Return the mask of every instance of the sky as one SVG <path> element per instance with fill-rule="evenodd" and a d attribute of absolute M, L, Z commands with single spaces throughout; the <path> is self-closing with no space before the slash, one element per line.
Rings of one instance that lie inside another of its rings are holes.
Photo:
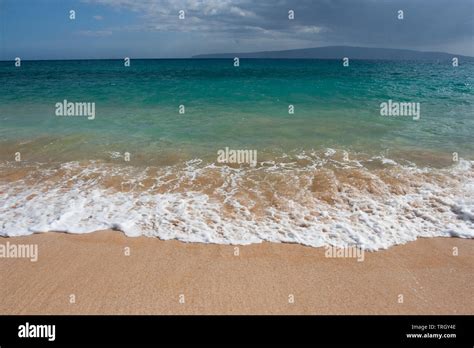
<path fill-rule="evenodd" d="M 13 60 L 16 56 L 25 59 L 93 59 L 130 57 L 135 58 L 186 58 L 197 54 L 278 50 L 338 45 L 412 49 L 426 51 L 437 51 L 474 56 L 474 0 L 0 0 L 0 60 Z M 288 14 L 290 10 L 294 11 L 294 20 L 289 20 Z M 75 19 L 70 19 L 70 10 L 75 10 Z M 398 19 L 399 10 L 403 11 L 403 20 Z M 179 18 L 180 11 L 184 11 L 184 19 Z"/>

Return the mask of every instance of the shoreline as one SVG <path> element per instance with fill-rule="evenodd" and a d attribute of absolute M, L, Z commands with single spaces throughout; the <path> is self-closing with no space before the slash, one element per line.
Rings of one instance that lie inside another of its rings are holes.
<path fill-rule="evenodd" d="M 20 258 L 0 258 L 0 278 L 5 280 L 0 288 L 0 314 L 253 314 L 473 314 L 474 304 L 470 295 L 474 282 L 474 240 L 457 238 L 426 238 L 374 252 L 365 252 L 364 262 L 359 262 L 354 258 L 325 258 L 325 249 L 285 243 L 267 243 L 244 245 L 232 245 L 189 243 L 146 237 L 127 238 L 122 232 L 108 230 L 85 234 L 73 234 L 52 232 L 20 237 L 0 237 L 0 244 L 38 244 L 38 262 Z M 457 248 L 458 256 L 453 255 L 453 248 Z M 76 303 L 70 303 L 73 295 Z M 399 303 L 402 294 L 404 303 Z"/>

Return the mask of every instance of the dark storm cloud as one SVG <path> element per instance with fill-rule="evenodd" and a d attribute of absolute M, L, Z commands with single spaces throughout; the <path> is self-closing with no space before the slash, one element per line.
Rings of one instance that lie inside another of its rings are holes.
<path fill-rule="evenodd" d="M 352 43 L 372 45 L 396 45 L 407 46 L 451 43 L 472 38 L 474 29 L 474 0 L 466 0 L 314 0 L 261 0 L 257 1 L 241 0 L 147 0 L 143 1 L 125 0 L 89 0 L 88 2 L 99 3 L 136 12 L 142 15 L 145 21 L 142 27 L 148 30 L 210 33 L 228 35 L 234 39 L 244 39 L 254 35 L 260 35 L 263 40 L 267 37 L 275 37 L 279 36 L 308 41 L 324 41 L 330 43 Z M 180 9 L 186 11 L 186 21 L 177 21 L 177 14 Z M 288 13 L 290 9 L 295 11 L 295 21 L 288 20 Z M 399 20 L 396 15 L 398 10 L 404 11 L 404 20 Z"/>

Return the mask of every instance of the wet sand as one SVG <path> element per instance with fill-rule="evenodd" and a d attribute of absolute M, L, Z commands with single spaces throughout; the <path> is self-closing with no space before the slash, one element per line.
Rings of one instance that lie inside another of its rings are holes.
<path fill-rule="evenodd" d="M 378 252 L 366 253 L 362 263 L 353 258 L 326 258 L 324 248 L 314 248 L 293 244 L 266 243 L 239 247 L 237 257 L 235 246 L 189 243 L 166 241 L 147 237 L 129 238 L 117 231 L 103 231 L 90 234 L 76 235 L 57 233 L 45 233 L 22 237 L 0 238 L 0 244 L 38 244 L 38 262 L 23 258 L 0 258 L 0 314 L 470 314 L 474 313 L 473 289 L 474 285 L 474 240 L 451 238 L 422 239 Z M 456 246 L 459 256 L 452 255 Z M 125 254 L 129 247 L 130 255 Z"/>

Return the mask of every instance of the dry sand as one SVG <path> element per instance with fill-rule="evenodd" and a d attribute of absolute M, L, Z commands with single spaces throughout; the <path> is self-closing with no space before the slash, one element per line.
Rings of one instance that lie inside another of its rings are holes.
<path fill-rule="evenodd" d="M 411 243 L 372 253 L 365 253 L 365 260 L 325 258 L 325 249 L 305 247 L 300 245 L 268 243 L 239 247 L 240 255 L 234 256 L 235 246 L 200 244 L 188 244 L 176 241 L 164 241 L 154 238 L 129 238 L 114 230 L 82 235 L 55 233 L 36 234 L 31 236 L 0 239 L 0 244 L 38 244 L 39 256 L 37 263 L 26 259 L 0 258 L 0 314 L 474 314 L 474 241 L 455 238 L 421 239 Z M 130 247 L 130 256 L 125 256 L 124 247 Z M 453 247 L 458 247 L 459 256 L 453 256 Z M 70 303 L 70 294 L 75 294 L 76 303 Z M 294 295 L 294 303 L 289 303 L 289 295 Z M 183 293 L 185 304 L 178 302 Z M 399 295 L 403 295 L 403 303 L 398 303 Z"/>

